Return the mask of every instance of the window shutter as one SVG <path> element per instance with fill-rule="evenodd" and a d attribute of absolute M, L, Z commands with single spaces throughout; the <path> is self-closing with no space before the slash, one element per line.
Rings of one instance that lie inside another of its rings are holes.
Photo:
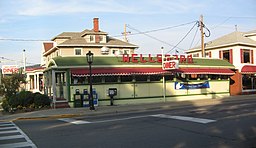
<path fill-rule="evenodd" d="M 219 58 L 222 59 L 222 51 L 219 51 Z"/>
<path fill-rule="evenodd" d="M 254 64 L 254 60 L 253 51 L 253 50 L 250 51 L 251 61 L 251 62 L 249 63 Z"/>
<path fill-rule="evenodd" d="M 211 58 L 211 51 L 209 51 L 209 58 Z"/>
<path fill-rule="evenodd" d="M 230 61 L 230 63 L 233 64 L 233 50 L 231 48 L 229 51 Z"/>
<path fill-rule="evenodd" d="M 240 55 L 241 63 L 244 63 L 243 56 L 243 49 L 240 49 Z"/>

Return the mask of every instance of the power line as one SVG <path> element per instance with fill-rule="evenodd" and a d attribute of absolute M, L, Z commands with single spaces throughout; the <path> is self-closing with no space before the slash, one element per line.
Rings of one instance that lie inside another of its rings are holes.
<path fill-rule="evenodd" d="M 180 44 L 188 35 L 192 30 L 199 22 L 197 21 L 192 27 L 180 41 L 170 50 L 166 53 L 169 53 L 170 52 Z"/>
<path fill-rule="evenodd" d="M 189 48 L 190 50 L 194 42 L 196 36 L 198 32 L 199 28 L 198 27 L 195 33 L 191 43 Z"/>
<path fill-rule="evenodd" d="M 3 57 L 0 57 L 0 63 L 2 59 L 3 60 L 14 62 L 22 63 L 24 62 L 20 60 L 19 62 L 19 60 L 15 60 Z M 26 64 L 28 64 L 32 65 L 33 64 L 33 65 L 37 63 L 34 63 L 26 62 Z"/>
<path fill-rule="evenodd" d="M 10 38 L 0 38 L 0 40 L 9 41 L 33 41 L 37 42 L 46 41 L 50 41 L 48 40 L 34 39 L 24 39 Z"/>
<path fill-rule="evenodd" d="M 167 42 L 161 40 L 153 36 L 147 34 L 141 31 L 139 31 L 139 30 L 134 28 L 129 25 L 127 25 L 127 27 L 138 32 L 139 33 L 147 36 L 162 43 L 163 43 L 172 47 L 176 46 L 174 45 L 173 45 Z M 177 47 L 177 48 L 181 49 L 182 48 Z"/>
<path fill-rule="evenodd" d="M 131 36 L 134 35 L 143 34 L 155 32 L 166 30 L 175 28 L 191 24 L 196 22 L 197 21 L 193 21 L 191 22 L 185 23 L 173 26 L 166 27 L 162 28 L 156 29 L 145 31 L 140 31 L 136 33 L 130 33 L 127 35 Z M 116 36 L 111 36 L 114 37 L 120 37 L 123 35 L 114 35 Z M 130 25 L 127 25 L 128 29 L 129 27 L 128 26 Z"/>

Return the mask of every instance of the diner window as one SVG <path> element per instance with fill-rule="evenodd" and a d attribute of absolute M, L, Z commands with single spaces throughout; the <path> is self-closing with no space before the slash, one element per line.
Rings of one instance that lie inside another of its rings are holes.
<path fill-rule="evenodd" d="M 135 75 L 135 78 L 136 82 L 147 82 L 147 80 L 148 76 L 146 75 Z"/>
<path fill-rule="evenodd" d="M 105 82 L 108 83 L 113 83 L 118 82 L 118 76 L 106 76 L 105 78 Z"/>
<path fill-rule="evenodd" d="M 251 59 L 251 51 L 246 49 L 241 49 L 241 63 L 251 63 L 252 62 Z"/>
<path fill-rule="evenodd" d="M 82 55 L 82 49 L 80 48 L 75 48 L 75 55 Z"/>
<path fill-rule="evenodd" d="M 165 81 L 172 80 L 174 79 L 174 75 L 172 74 L 168 75 L 163 76 L 165 77 Z"/>
<path fill-rule="evenodd" d="M 120 76 L 121 78 L 121 82 L 132 82 L 133 78 L 133 76 L 132 75 L 129 75 L 125 76 Z"/>
<path fill-rule="evenodd" d="M 197 80 L 198 78 L 198 74 L 190 74 L 190 80 Z"/>
<path fill-rule="evenodd" d="M 150 81 L 162 81 L 160 80 L 164 77 L 161 75 L 150 75 Z"/>
<path fill-rule="evenodd" d="M 100 76 L 96 76 L 92 77 L 92 83 L 102 83 L 102 77 Z"/>
<path fill-rule="evenodd" d="M 85 84 L 87 81 L 88 83 L 88 81 L 87 77 L 71 77 L 71 84 Z"/>

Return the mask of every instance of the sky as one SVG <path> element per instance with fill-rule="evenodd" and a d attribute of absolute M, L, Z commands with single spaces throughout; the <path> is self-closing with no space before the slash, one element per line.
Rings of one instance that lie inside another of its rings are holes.
<path fill-rule="evenodd" d="M 243 32 L 256 30 L 256 0 L 160 0 L 94 0 L 96 1 L 87 0 L 0 0 L 0 66 L 10 64 L 22 66 L 22 57 L 24 48 L 27 61 L 27 65 L 39 64 L 41 62 L 42 48 L 43 41 L 48 41 L 62 32 L 80 32 L 85 29 L 93 29 L 93 18 L 99 18 L 100 30 L 108 33 L 108 35 L 119 39 L 123 38 L 122 33 L 124 30 L 124 25 L 127 24 L 126 30 L 131 33 L 127 35 L 129 42 L 139 46 L 135 53 L 142 54 L 154 54 L 161 53 L 161 47 L 164 47 L 165 53 L 174 54 L 177 52 L 183 55 L 185 50 L 200 45 L 200 32 L 196 23 L 203 14 L 206 35 L 210 30 L 210 36 L 204 39 L 207 42 L 237 30 Z"/>

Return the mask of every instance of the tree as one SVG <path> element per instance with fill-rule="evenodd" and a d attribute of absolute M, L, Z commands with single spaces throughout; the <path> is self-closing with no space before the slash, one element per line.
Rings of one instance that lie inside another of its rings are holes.
<path fill-rule="evenodd" d="M 19 91 L 20 85 L 20 84 L 25 83 L 25 80 L 24 75 L 17 73 L 13 74 L 9 76 L 6 76 L 2 78 L 2 84 L 0 86 L 0 95 L 4 96 L 7 100 L 10 98 Z"/>

